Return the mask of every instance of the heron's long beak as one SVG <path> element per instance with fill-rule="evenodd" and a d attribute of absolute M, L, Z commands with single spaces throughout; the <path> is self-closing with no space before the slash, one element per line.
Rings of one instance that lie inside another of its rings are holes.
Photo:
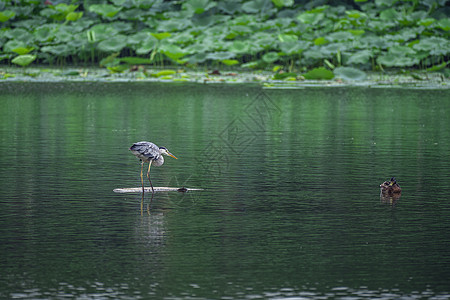
<path fill-rule="evenodd" d="M 174 155 L 167 151 L 167 154 L 172 157 L 176 159 L 178 158 L 174 156 Z"/>

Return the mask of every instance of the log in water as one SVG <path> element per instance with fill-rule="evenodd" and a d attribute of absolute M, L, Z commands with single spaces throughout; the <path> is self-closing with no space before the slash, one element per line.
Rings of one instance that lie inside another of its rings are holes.
<path fill-rule="evenodd" d="M 154 187 L 154 192 L 169 192 L 173 191 L 182 192 L 199 191 L 204 189 L 192 188 L 187 188 L 183 187 L 179 188 L 173 187 Z M 142 187 L 138 187 L 140 188 L 117 188 L 113 190 L 114 192 L 119 193 L 142 193 Z M 153 190 L 149 187 L 145 187 L 144 190 L 145 193 L 151 193 Z"/>

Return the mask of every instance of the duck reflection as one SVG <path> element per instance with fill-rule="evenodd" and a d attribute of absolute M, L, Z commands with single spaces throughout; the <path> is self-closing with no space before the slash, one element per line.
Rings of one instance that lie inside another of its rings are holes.
<path fill-rule="evenodd" d="M 383 182 L 380 186 L 380 199 L 382 203 L 390 204 L 391 205 L 395 205 L 400 198 L 402 189 L 401 188 L 398 184 L 395 178 L 396 177 L 393 177 L 388 181 Z"/>

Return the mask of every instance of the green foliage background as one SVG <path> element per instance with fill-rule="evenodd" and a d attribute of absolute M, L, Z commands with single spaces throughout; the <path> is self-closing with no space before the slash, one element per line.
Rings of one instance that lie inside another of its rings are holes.
<path fill-rule="evenodd" d="M 226 65 L 256 68 L 278 65 L 294 70 L 306 71 L 318 67 L 333 69 L 339 66 L 362 70 L 374 70 L 386 68 L 417 68 L 437 71 L 446 68 L 450 52 L 449 32 L 450 28 L 449 8 L 446 0 L 410 0 L 342 1 L 244 0 L 222 1 L 198 0 L 176 1 L 148 0 L 73 1 L 55 0 L 0 1 L 0 61 L 7 63 L 11 62 L 24 66 L 31 63 L 48 64 L 98 64 L 118 68 L 132 64 L 175 65 Z"/>

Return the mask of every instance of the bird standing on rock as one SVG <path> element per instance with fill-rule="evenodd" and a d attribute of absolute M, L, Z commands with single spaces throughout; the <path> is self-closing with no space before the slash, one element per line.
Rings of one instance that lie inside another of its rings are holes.
<path fill-rule="evenodd" d="M 174 155 L 169 152 L 167 148 L 163 147 L 159 147 L 153 143 L 145 141 L 141 141 L 133 144 L 129 149 L 137 158 L 141 160 L 141 173 L 142 193 L 144 194 L 143 169 L 144 163 L 149 163 L 149 167 L 147 172 L 147 176 L 149 180 L 153 194 L 154 190 L 150 177 L 150 169 L 152 164 L 156 166 L 160 166 L 164 164 L 164 159 L 163 155 L 170 156 L 177 159 Z"/>

